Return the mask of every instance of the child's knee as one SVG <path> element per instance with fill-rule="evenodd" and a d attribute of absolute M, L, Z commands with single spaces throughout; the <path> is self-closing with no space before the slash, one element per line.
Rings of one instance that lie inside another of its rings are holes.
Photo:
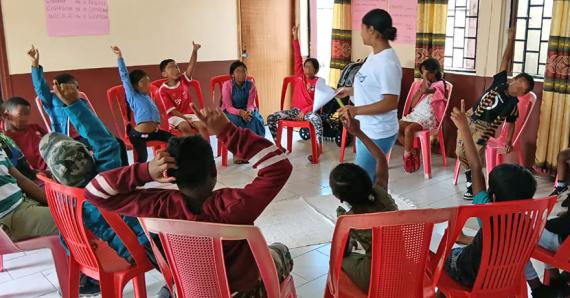
<path fill-rule="evenodd" d="M 558 154 L 558 158 L 557 158 L 559 163 L 566 162 L 570 160 L 570 149 L 565 149 Z"/>

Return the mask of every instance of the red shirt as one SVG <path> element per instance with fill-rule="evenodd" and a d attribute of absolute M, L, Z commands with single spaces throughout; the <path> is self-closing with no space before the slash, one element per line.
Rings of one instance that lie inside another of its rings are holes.
<path fill-rule="evenodd" d="M 232 124 L 228 124 L 227 128 L 218 135 L 231 152 L 248 160 L 258 171 L 257 177 L 244 188 L 225 188 L 214 191 L 210 197 L 204 201 L 200 213 L 195 213 L 188 207 L 187 200 L 179 190 L 157 189 L 136 189 L 151 180 L 148 169 L 148 163 L 138 164 L 109 171 L 98 175 L 85 188 L 86 199 L 90 201 L 97 207 L 130 216 L 141 217 L 153 217 L 230 224 L 252 225 L 270 202 L 275 198 L 287 181 L 292 171 L 292 166 L 285 155 L 269 141 L 258 136 L 249 129 L 239 128 Z M 248 291 L 255 287 L 259 279 L 259 273 L 253 256 L 246 241 L 225 241 L 223 247 L 228 279 L 232 291 Z"/>
<path fill-rule="evenodd" d="M 25 130 L 19 131 L 12 130 L 4 132 L 6 135 L 13 139 L 18 146 L 22 151 L 26 159 L 33 169 L 40 170 L 46 170 L 47 166 L 42 158 L 40 154 L 39 148 L 39 144 L 42 137 L 47 134 L 46 130 L 40 126 L 36 124 L 29 124 Z"/>
<path fill-rule="evenodd" d="M 186 72 L 180 76 L 178 81 L 175 86 L 168 86 L 165 81 L 159 88 L 158 93 L 167 114 L 168 114 L 174 110 L 176 110 L 183 114 L 194 114 L 190 106 L 191 100 L 190 95 L 189 84 L 192 79 L 187 77 Z"/>
<path fill-rule="evenodd" d="M 313 79 L 310 79 L 305 76 L 303 68 L 303 60 L 301 54 L 300 48 L 299 41 L 294 39 L 292 42 L 294 53 L 295 74 L 298 78 L 298 79 L 295 85 L 292 98 L 293 102 L 292 106 L 300 109 L 303 113 L 307 113 L 312 112 L 313 108 L 313 104 L 316 84 L 319 78 L 315 76 Z"/>

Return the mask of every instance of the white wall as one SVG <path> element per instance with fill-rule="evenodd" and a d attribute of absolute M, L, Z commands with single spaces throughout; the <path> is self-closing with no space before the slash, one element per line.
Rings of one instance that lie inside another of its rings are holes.
<path fill-rule="evenodd" d="M 41 62 L 49 71 L 107 67 L 115 66 L 116 62 L 109 47 L 116 44 L 122 48 L 126 61 L 130 65 L 141 65 L 158 64 L 162 59 L 171 58 L 185 62 L 189 57 L 194 39 L 203 45 L 199 55 L 199 61 L 233 60 L 238 58 L 237 25 L 237 0 L 108 0 L 110 27 L 110 34 L 104 36 L 48 37 L 45 13 L 45 5 L 43 0 L 1 0 L 2 9 L 10 74 L 28 73 L 30 69 L 30 61 L 25 53 L 33 43 L 39 48 L 41 55 Z"/>

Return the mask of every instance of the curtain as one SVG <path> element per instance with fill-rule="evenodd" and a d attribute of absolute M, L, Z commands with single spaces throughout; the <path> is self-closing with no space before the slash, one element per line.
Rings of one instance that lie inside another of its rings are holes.
<path fill-rule="evenodd" d="M 352 42 L 352 30 L 351 25 L 352 21 L 351 12 L 351 0 L 335 0 L 333 8 L 333 22 L 332 31 L 331 54 L 330 71 L 328 83 L 335 88 L 341 73 L 344 67 L 351 62 Z"/>
<path fill-rule="evenodd" d="M 570 125 L 570 0 L 555 0 L 553 3 L 553 13 L 550 36 L 548 46 L 548 55 L 544 81 L 544 89 L 541 106 L 539 127 L 537 139 L 537 148 L 535 162 L 537 166 L 549 172 L 553 172 L 556 168 L 558 154 L 561 150 L 569 147 Z"/>
<path fill-rule="evenodd" d="M 416 44 L 415 71 L 415 76 L 419 78 L 419 65 L 426 59 L 430 57 L 438 59 L 442 68 L 444 64 L 446 25 L 448 10 L 448 0 L 418 0 L 418 16 L 417 21 Z"/>

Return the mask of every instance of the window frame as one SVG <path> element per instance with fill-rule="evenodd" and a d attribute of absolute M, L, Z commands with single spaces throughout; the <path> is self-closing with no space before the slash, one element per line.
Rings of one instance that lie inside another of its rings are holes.
<path fill-rule="evenodd" d="M 479 24 L 480 0 L 466 0 L 466 4 L 463 6 L 458 6 L 456 1 L 454 4 L 453 9 L 454 14 L 451 16 L 449 12 L 450 12 L 451 7 L 448 8 L 448 13 L 445 21 L 449 22 L 450 17 L 454 18 L 453 29 L 464 29 L 463 43 L 463 47 L 456 47 L 454 44 L 455 39 L 454 32 L 449 33 L 446 26 L 445 40 L 446 40 L 445 44 L 447 48 L 447 39 L 450 38 L 452 39 L 451 46 L 451 56 L 445 54 L 445 48 L 444 51 L 444 68 L 447 72 L 464 73 L 476 74 L 477 51 Z M 446 65 L 445 62 L 446 58 L 451 59 L 453 66 L 453 55 L 455 49 L 460 49 L 464 51 L 462 59 L 463 61 L 463 65 L 465 65 L 465 60 L 473 60 L 473 69 L 465 68 L 463 67 L 459 68 L 451 66 Z M 474 45 L 475 49 L 473 57 L 465 57 L 465 40 L 474 40 L 475 44 Z M 463 27 L 455 25 L 455 18 L 457 15 L 458 8 L 465 10 L 465 22 Z M 467 26 L 469 19 L 477 19 L 474 37 L 466 36 L 467 30 Z M 469 1 L 477 1 L 477 9 L 475 15 L 468 15 L 467 10 L 469 6 Z"/>

